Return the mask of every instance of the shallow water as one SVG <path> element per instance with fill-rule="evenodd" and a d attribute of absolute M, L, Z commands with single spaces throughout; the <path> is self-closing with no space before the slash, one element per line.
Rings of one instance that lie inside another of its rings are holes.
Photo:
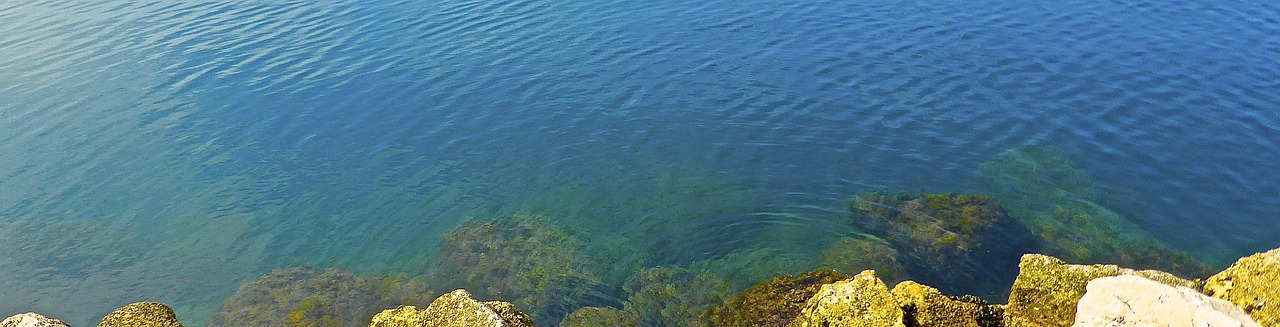
<path fill-rule="evenodd" d="M 1273 223 L 1280 200 L 1280 41 L 1280 5 L 1273 1 L 1153 2 L 1131 0 L 1040 3 L 999 1 L 358 1 L 33 1 L 0 3 L 0 116 L 0 316 L 35 310 L 82 326 L 131 301 L 169 302 L 189 325 L 200 325 L 241 283 L 275 268 L 303 265 L 344 267 L 362 273 L 425 271 L 442 234 L 464 218 L 533 213 L 597 234 L 626 238 L 644 252 L 647 265 L 679 265 L 756 248 L 812 254 L 832 238 L 858 232 L 845 224 L 845 201 L 860 191 L 984 192 L 982 164 L 1011 148 L 1030 143 L 1060 147 L 1107 190 L 1106 205 L 1172 246 L 1220 268 L 1242 255 L 1279 246 L 1280 226 Z"/>

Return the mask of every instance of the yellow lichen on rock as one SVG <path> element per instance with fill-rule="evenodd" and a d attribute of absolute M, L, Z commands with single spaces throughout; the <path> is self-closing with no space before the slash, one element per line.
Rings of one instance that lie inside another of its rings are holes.
<path fill-rule="evenodd" d="M 480 326 L 499 327 L 503 326 L 520 327 L 530 327 L 534 326 L 530 317 L 522 313 L 509 303 L 496 301 L 482 303 L 472 299 L 471 294 L 465 290 L 459 289 L 441 296 L 433 302 L 425 310 L 419 310 L 412 306 L 404 306 L 393 309 L 385 310 L 373 317 L 370 327 L 422 327 L 426 326 L 441 327 L 467 327 Z"/>
<path fill-rule="evenodd" d="M 788 325 L 796 327 L 823 326 L 904 327 L 902 312 L 888 288 L 875 274 L 873 270 L 865 270 L 851 279 L 822 286 L 819 292 L 807 301 L 799 316 Z"/>
<path fill-rule="evenodd" d="M 112 312 L 102 319 L 98 327 L 181 327 L 172 308 L 162 303 L 154 302 L 137 302 L 125 306 Z"/>
<path fill-rule="evenodd" d="M 1071 265 L 1053 257 L 1037 254 L 1028 254 L 1023 256 L 1019 265 L 1019 274 L 1012 287 L 1005 313 L 1005 325 L 1011 327 L 1040 327 L 1069 326 L 1073 324 L 1077 303 L 1084 294 L 1089 281 L 1097 278 L 1124 275 L 1138 275 L 1167 285 L 1186 287 L 1196 290 L 1202 289 L 1203 282 L 1198 280 L 1186 280 L 1162 271 L 1125 269 L 1114 265 Z"/>
<path fill-rule="evenodd" d="M 906 320 L 915 321 L 913 326 L 926 327 L 940 327 L 947 326 L 970 327 L 985 327 L 999 324 L 999 306 L 982 303 L 968 302 L 949 297 L 934 288 L 911 281 L 904 281 L 893 288 L 892 292 L 898 303 L 907 315 Z"/>
<path fill-rule="evenodd" d="M 1262 326 L 1280 326 L 1280 249 L 1275 249 L 1267 252 L 1255 254 L 1241 259 L 1225 270 L 1211 277 L 1207 280 L 1203 290 L 1205 294 L 1228 301 L 1240 307 Z"/>

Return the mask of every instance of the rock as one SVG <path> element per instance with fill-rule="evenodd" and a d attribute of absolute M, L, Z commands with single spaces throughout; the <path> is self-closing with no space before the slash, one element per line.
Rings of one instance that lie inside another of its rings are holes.
<path fill-rule="evenodd" d="M 888 284 L 894 284 L 911 278 L 905 268 L 898 260 L 899 252 L 890 246 L 886 241 L 869 237 L 844 237 L 833 242 L 822 254 L 822 258 L 818 264 L 818 268 L 831 269 L 845 273 L 855 273 L 864 270 L 875 270 L 880 278 Z"/>
<path fill-rule="evenodd" d="M 459 289 L 441 296 L 434 301 L 424 310 L 419 310 L 413 306 L 406 306 L 382 311 L 373 317 L 370 327 L 422 327 L 426 326 L 455 327 L 498 327 L 502 326 L 521 327 L 534 327 L 531 317 L 517 310 L 509 303 L 497 301 L 481 302 L 472 299 L 471 294 L 465 290 Z"/>
<path fill-rule="evenodd" d="M 60 320 L 44 316 L 30 311 L 29 313 L 19 314 L 9 317 L 0 322 L 0 327 L 68 327 L 70 326 Z"/>
<path fill-rule="evenodd" d="M 627 327 L 640 327 L 638 319 L 634 316 L 622 310 L 613 308 L 587 307 L 576 310 L 562 320 L 559 325 L 561 327 L 589 327 L 604 326 Z"/>
<path fill-rule="evenodd" d="M 1265 326 L 1280 326 L 1280 249 L 1276 249 L 1263 253 L 1259 253 L 1241 259 L 1225 270 L 1209 278 L 1204 288 L 1204 293 L 1220 299 L 1226 300 L 1240 307 L 1259 323 Z"/>
<path fill-rule="evenodd" d="M 988 304 L 978 299 L 969 297 L 955 298 L 945 295 L 934 288 L 911 281 L 904 281 L 893 288 L 892 293 L 903 310 L 905 320 L 914 323 L 910 326 L 927 327 L 960 326 L 965 327 L 987 327 L 1002 326 L 1003 314 L 1003 306 Z"/>
<path fill-rule="evenodd" d="M 102 319 L 98 327 L 181 327 L 172 308 L 165 304 L 156 302 L 137 302 L 125 306 L 112 312 Z"/>
<path fill-rule="evenodd" d="M 903 314 L 886 285 L 878 278 L 872 270 L 865 270 L 851 279 L 822 286 L 818 293 L 806 302 L 798 317 L 788 325 L 797 327 L 820 326 L 904 327 Z"/>
<path fill-rule="evenodd" d="M 1196 280 L 1186 280 L 1161 271 L 1124 269 L 1114 265 L 1071 265 L 1053 257 L 1036 254 L 1028 254 L 1023 256 L 1019 265 L 1019 274 L 1012 287 L 1005 313 L 1005 325 L 1012 327 L 1070 326 L 1074 321 L 1076 305 L 1085 292 L 1088 281 L 1098 278 L 1123 275 L 1138 275 L 1167 285 L 1186 287 L 1196 290 L 1201 289 L 1203 282 Z"/>
<path fill-rule="evenodd" d="M 1175 287 L 1159 283 L 1143 277 L 1130 275 L 1096 278 L 1087 284 L 1087 291 L 1078 303 L 1074 327 L 1166 326 L 1173 327 L 1211 326 L 1222 327 L 1261 327 L 1242 310 L 1229 302 L 1211 297 L 1186 287 Z"/>
<path fill-rule="evenodd" d="M 710 311 L 709 318 L 711 325 L 719 327 L 742 326 L 785 326 L 797 316 L 807 300 L 811 298 L 820 290 L 821 286 L 850 278 L 845 274 L 830 270 L 817 270 L 802 274 L 776 277 L 756 284 L 732 296 L 724 303 Z"/>

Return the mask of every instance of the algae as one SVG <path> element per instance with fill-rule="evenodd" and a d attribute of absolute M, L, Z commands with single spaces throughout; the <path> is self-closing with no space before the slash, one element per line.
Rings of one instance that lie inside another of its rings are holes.
<path fill-rule="evenodd" d="M 876 277 L 874 271 L 866 270 L 850 279 L 822 286 L 817 294 L 806 301 L 798 316 L 788 326 L 798 327 L 823 326 L 905 327 L 902 312 L 886 285 Z"/>
<path fill-rule="evenodd" d="M 1053 257 L 1036 254 L 1029 254 L 1022 257 L 1018 276 L 1010 290 L 1009 301 L 1005 309 L 1005 324 L 1011 327 L 1038 327 L 1069 326 L 1073 325 L 1077 303 L 1086 291 L 1086 287 L 1089 281 L 1097 278 L 1124 275 L 1136 275 L 1169 285 L 1185 287 L 1200 291 L 1204 282 L 1197 280 L 1186 280 L 1165 272 L 1152 270 L 1137 270 L 1122 268 L 1115 265 L 1071 265 Z"/>
<path fill-rule="evenodd" d="M 381 310 L 400 305 L 427 304 L 432 295 L 424 281 L 404 275 L 363 277 L 337 268 L 320 269 L 308 267 L 301 267 L 274 271 L 241 286 L 239 290 L 223 304 L 222 308 L 212 317 L 209 326 L 366 326 L 371 317 Z"/>
<path fill-rule="evenodd" d="M 173 310 L 166 304 L 155 302 L 137 302 L 125 306 L 112 312 L 103 318 L 98 327 L 182 327 L 177 318 Z"/>
<path fill-rule="evenodd" d="M 548 325 L 558 321 L 574 309 L 594 300 L 604 287 L 601 274 L 606 268 L 605 263 L 585 255 L 583 240 L 569 230 L 541 217 L 526 215 L 513 215 L 490 219 L 477 219 L 464 222 L 445 234 L 432 274 L 432 279 L 450 288 L 464 288 L 474 291 L 478 297 L 508 300 L 535 318 L 539 324 Z"/>

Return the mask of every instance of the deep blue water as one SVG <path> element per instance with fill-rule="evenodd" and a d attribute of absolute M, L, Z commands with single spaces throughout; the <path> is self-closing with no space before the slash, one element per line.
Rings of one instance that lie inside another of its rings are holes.
<path fill-rule="evenodd" d="M 186 322 L 200 324 L 241 283 L 274 268 L 302 265 L 341 266 L 363 273 L 420 271 L 442 232 L 464 218 L 534 211 L 575 226 L 631 237 L 651 253 L 650 263 L 675 265 L 755 246 L 804 251 L 810 244 L 762 244 L 741 232 L 784 224 L 818 235 L 843 234 L 844 201 L 858 191 L 982 191 L 979 165 L 1006 150 L 1030 142 L 1060 147 L 1117 195 L 1112 207 L 1168 244 L 1222 268 L 1236 257 L 1280 246 L 1280 69 L 1280 3 L 1272 1 L 664 1 L 330 1 L 92 1 L 36 0 L 0 2 L 0 208 L 0 316 L 34 310 L 80 325 L 91 324 L 114 308 L 139 300 L 167 301 Z"/>

